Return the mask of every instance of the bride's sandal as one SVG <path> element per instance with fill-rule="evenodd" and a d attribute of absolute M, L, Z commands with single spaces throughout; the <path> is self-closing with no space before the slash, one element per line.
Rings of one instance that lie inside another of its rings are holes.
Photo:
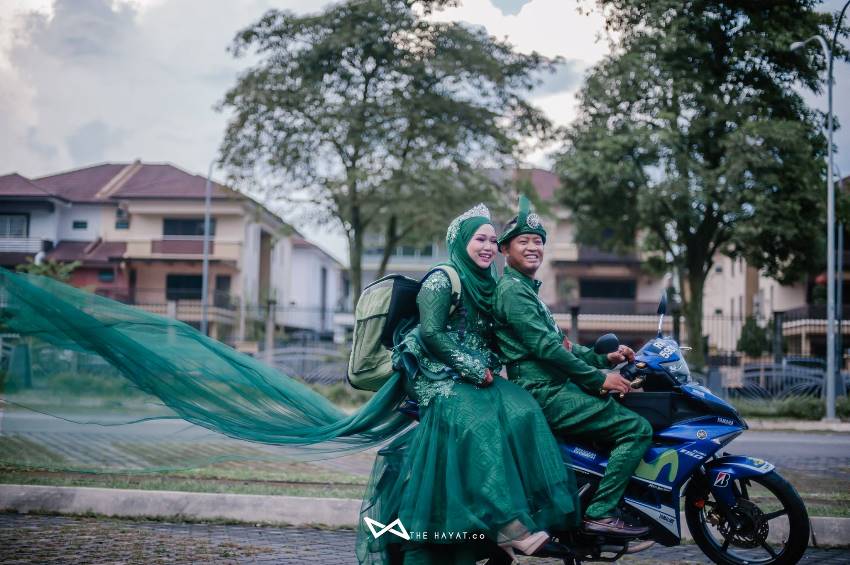
<path fill-rule="evenodd" d="M 516 539 L 499 544 L 499 547 L 503 549 L 512 559 L 516 559 L 515 549 L 523 555 L 529 556 L 535 553 L 548 541 L 550 537 L 548 533 L 544 531 L 540 531 L 533 534 L 529 535 L 522 539 Z"/>

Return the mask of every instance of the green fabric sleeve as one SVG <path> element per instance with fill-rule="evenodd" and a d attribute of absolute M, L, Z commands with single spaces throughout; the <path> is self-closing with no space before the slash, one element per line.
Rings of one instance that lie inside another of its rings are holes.
<path fill-rule="evenodd" d="M 531 290 L 521 285 L 513 285 L 510 292 L 501 297 L 505 316 L 516 336 L 534 357 L 550 365 L 561 374 L 591 394 L 597 395 L 605 379 L 602 373 L 566 349 L 560 337 L 560 333 L 548 325 L 546 320 L 538 315 L 538 298 Z"/>
<path fill-rule="evenodd" d="M 429 354 L 446 365 L 454 369 L 462 379 L 475 384 L 483 383 L 485 376 L 485 371 L 489 365 L 489 353 L 472 350 L 461 343 L 456 332 L 448 330 L 449 324 L 449 313 L 451 302 L 451 284 L 447 275 L 441 271 L 435 271 L 425 280 L 417 298 L 417 303 L 420 315 L 420 337 Z"/>
<path fill-rule="evenodd" d="M 599 369 L 606 369 L 611 367 L 606 354 L 598 354 L 590 347 L 584 346 L 577 344 L 573 344 L 572 353 L 577 357 L 589 365 Z"/>

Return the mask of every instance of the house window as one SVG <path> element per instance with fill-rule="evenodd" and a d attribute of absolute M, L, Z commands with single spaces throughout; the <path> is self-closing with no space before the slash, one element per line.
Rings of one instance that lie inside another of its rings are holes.
<path fill-rule="evenodd" d="M 2 214 L 0 217 L 0 237 L 9 238 L 21 238 L 28 237 L 28 220 L 29 218 L 27 214 Z"/>
<path fill-rule="evenodd" d="M 116 208 L 116 214 L 115 229 L 129 229 L 129 215 L 126 209 L 120 208 Z"/>
<path fill-rule="evenodd" d="M 115 275 L 114 270 L 110 269 L 102 269 L 98 271 L 98 281 L 103 282 L 110 283 L 115 281 Z"/>
<path fill-rule="evenodd" d="M 83 220 L 74 220 L 72 223 L 72 228 L 75 230 L 82 230 L 87 229 L 87 221 Z"/>
<path fill-rule="evenodd" d="M 202 275 L 191 275 L 169 274 L 166 277 L 166 300 L 183 300 L 187 299 L 196 300 L 201 300 L 202 296 Z"/>
<path fill-rule="evenodd" d="M 204 236 L 204 219 L 189 219 L 165 218 L 163 221 L 163 236 Z M 215 236 L 215 219 L 210 218 L 210 235 Z"/>
<path fill-rule="evenodd" d="M 588 298 L 615 299 L 634 299 L 636 295 L 636 280 L 596 279 L 583 279 L 579 281 L 580 291 L 580 295 L 581 299 Z"/>

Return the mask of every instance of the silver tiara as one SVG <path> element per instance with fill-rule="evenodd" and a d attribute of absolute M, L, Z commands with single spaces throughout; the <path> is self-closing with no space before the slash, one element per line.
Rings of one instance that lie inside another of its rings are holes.
<path fill-rule="evenodd" d="M 483 217 L 490 221 L 491 218 L 490 211 L 483 203 L 479 203 L 454 219 L 450 224 L 448 228 L 446 237 L 448 245 L 451 246 L 456 238 L 459 230 L 460 224 L 465 220 L 474 217 Z"/>

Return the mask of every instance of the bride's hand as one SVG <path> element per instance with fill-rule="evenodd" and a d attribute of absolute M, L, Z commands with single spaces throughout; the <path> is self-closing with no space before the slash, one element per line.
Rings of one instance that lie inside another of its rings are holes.
<path fill-rule="evenodd" d="M 490 386 L 493 382 L 494 378 L 491 370 L 488 368 L 489 369 L 485 369 L 484 378 L 484 380 L 482 381 L 480 386 L 485 387 Z"/>

